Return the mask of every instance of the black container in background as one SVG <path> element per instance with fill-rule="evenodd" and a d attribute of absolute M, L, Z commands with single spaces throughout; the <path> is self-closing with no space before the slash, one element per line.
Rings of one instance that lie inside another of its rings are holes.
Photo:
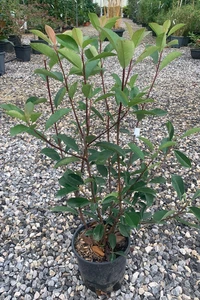
<path fill-rule="evenodd" d="M 20 46 L 16 46 L 14 47 L 15 49 L 16 58 L 21 61 L 26 62 L 30 61 L 31 53 L 31 49 L 30 45 L 22 45 Z"/>
<path fill-rule="evenodd" d="M 5 74 L 5 52 L 0 52 L 0 76 L 1 76 Z"/>

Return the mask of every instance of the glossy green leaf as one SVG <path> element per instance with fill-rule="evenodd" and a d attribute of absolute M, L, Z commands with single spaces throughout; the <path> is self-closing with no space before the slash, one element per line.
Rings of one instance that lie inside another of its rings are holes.
<path fill-rule="evenodd" d="M 71 99 L 73 99 L 75 94 L 77 90 L 77 88 L 78 82 L 74 82 L 73 84 L 69 86 L 68 94 Z"/>
<path fill-rule="evenodd" d="M 158 50 L 158 47 L 156 46 L 151 46 L 147 48 L 146 48 L 141 55 L 137 58 L 136 63 L 138 63 L 145 59 L 147 57 L 151 55 L 156 51 Z"/>
<path fill-rule="evenodd" d="M 79 52 L 79 48 L 75 40 L 68 34 L 64 34 L 66 33 L 62 34 L 58 34 L 57 33 L 56 38 L 58 42 L 58 43 L 65 47 L 70 49 L 76 52 Z"/>
<path fill-rule="evenodd" d="M 148 139 L 140 136 L 139 138 L 142 142 L 143 141 L 144 144 L 148 147 L 150 151 L 153 151 L 154 150 L 154 146 L 152 142 Z"/>
<path fill-rule="evenodd" d="M 48 77 L 52 78 L 61 82 L 63 82 L 63 78 L 62 73 L 55 71 L 49 71 L 45 69 L 35 69 L 34 73 L 38 74 L 43 75 L 46 77 Z"/>
<path fill-rule="evenodd" d="M 166 183 L 166 179 L 162 176 L 156 176 L 158 177 L 154 177 L 150 182 L 151 183 L 164 183 L 162 184 Z"/>
<path fill-rule="evenodd" d="M 66 206 L 56 206 L 52 208 L 51 211 L 56 212 L 68 212 L 73 214 L 76 215 L 78 214 L 76 210 L 70 207 Z"/>
<path fill-rule="evenodd" d="M 8 110 L 10 111 L 6 111 L 6 114 L 14 118 L 16 118 L 25 122 L 27 121 L 24 113 L 20 113 L 19 111 L 13 110 Z"/>
<path fill-rule="evenodd" d="M 139 225 L 140 221 L 140 217 L 138 213 L 134 212 L 126 212 L 125 214 L 125 218 L 126 224 L 132 228 L 135 228 Z"/>
<path fill-rule="evenodd" d="M 104 121 L 104 119 L 101 113 L 100 114 L 100 110 L 99 112 L 93 105 L 91 108 L 91 109 L 95 114 L 97 117 L 103 121 Z"/>
<path fill-rule="evenodd" d="M 119 156 L 120 154 L 123 158 L 125 155 L 125 151 L 119 146 L 115 144 L 108 142 L 99 142 L 95 144 L 97 145 L 95 146 L 101 147 L 101 148 L 110 150 L 118 154 Z"/>
<path fill-rule="evenodd" d="M 180 23 L 176 25 L 171 28 L 168 34 L 169 37 L 171 35 L 180 29 L 186 25 L 184 23 Z"/>
<path fill-rule="evenodd" d="M 155 221 L 158 223 L 164 220 L 168 217 L 172 215 L 172 213 L 173 215 L 175 211 L 171 210 L 172 211 L 163 210 L 159 210 L 161 211 L 156 211 L 153 215 L 154 222 Z"/>
<path fill-rule="evenodd" d="M 110 233 L 108 237 L 108 240 L 112 250 L 114 250 L 114 249 L 116 245 L 116 237 L 114 233 Z"/>
<path fill-rule="evenodd" d="M 35 105 L 42 103 L 48 102 L 47 101 L 47 99 L 46 98 L 42 98 L 36 97 L 32 96 L 34 97 L 29 97 L 26 101 L 26 103 L 31 102 Z"/>
<path fill-rule="evenodd" d="M 171 177 L 172 181 L 172 185 L 175 190 L 177 193 L 178 198 L 181 200 L 185 192 L 185 189 L 183 180 L 181 176 L 177 175 L 172 175 Z"/>
<path fill-rule="evenodd" d="M 164 68 L 174 60 L 182 55 L 182 53 L 180 52 L 174 51 L 172 52 L 167 54 L 162 61 L 159 67 L 159 70 L 162 70 Z"/>
<path fill-rule="evenodd" d="M 190 207 L 189 209 L 191 213 L 193 213 L 198 220 L 200 221 L 200 208 L 196 207 Z"/>
<path fill-rule="evenodd" d="M 97 165 L 97 169 L 100 174 L 104 177 L 107 177 L 108 173 L 107 167 L 106 167 L 103 165 Z"/>
<path fill-rule="evenodd" d="M 84 95 L 86 98 L 90 98 L 92 94 L 92 85 L 90 84 L 84 84 L 82 87 L 82 91 Z"/>
<path fill-rule="evenodd" d="M 126 225 L 120 223 L 119 226 L 119 230 L 122 235 L 126 237 L 129 237 L 130 235 L 130 227 Z"/>
<path fill-rule="evenodd" d="M 15 105 L 11 104 L 0 104 L 0 107 L 5 110 L 8 111 L 16 111 L 22 114 L 24 113 L 20 108 Z"/>
<path fill-rule="evenodd" d="M 132 60 L 135 48 L 134 43 L 132 41 L 128 40 L 118 40 L 116 44 L 116 49 L 118 57 L 118 58 L 120 64 L 123 69 L 127 67 L 130 63 L 131 59 Z"/>
<path fill-rule="evenodd" d="M 59 160 L 60 158 L 60 157 L 56 150 L 55 150 L 51 148 L 44 148 L 40 151 L 43 155 L 44 154 L 54 160 Z"/>
<path fill-rule="evenodd" d="M 71 137 L 64 134 L 59 134 L 58 133 L 57 138 L 64 142 L 68 149 L 72 149 L 78 152 L 79 150 L 79 148 L 75 140 L 76 139 L 74 139 Z"/>
<path fill-rule="evenodd" d="M 83 34 L 80 28 L 73 28 L 72 32 L 72 36 L 76 42 L 80 47 L 82 47 L 83 41 Z"/>
<path fill-rule="evenodd" d="M 82 62 L 80 57 L 77 53 L 70 49 L 64 48 L 60 49 L 57 51 L 64 57 L 73 65 L 78 68 L 78 70 L 82 71 Z"/>
<path fill-rule="evenodd" d="M 168 33 L 166 32 L 168 32 L 171 25 L 171 20 L 166 20 L 163 24 L 163 29 L 166 34 Z"/>
<path fill-rule="evenodd" d="M 88 15 L 91 23 L 96 30 L 98 30 L 99 25 L 100 27 L 100 22 L 98 17 L 95 13 L 89 12 L 89 14 Z"/>
<path fill-rule="evenodd" d="M 140 149 L 137 145 L 136 147 L 136 144 L 132 143 L 129 143 L 128 145 L 131 149 L 131 150 L 139 157 L 137 158 L 144 159 L 144 154 Z"/>
<path fill-rule="evenodd" d="M 24 112 L 27 119 L 29 119 L 31 114 L 33 113 L 34 108 L 34 104 L 31 102 L 29 102 L 25 104 L 24 108 Z"/>
<path fill-rule="evenodd" d="M 78 175 L 73 173 L 66 173 L 60 178 L 59 182 L 61 185 L 65 187 L 68 186 L 76 187 L 80 185 L 84 184 L 84 182 L 82 178 Z"/>
<path fill-rule="evenodd" d="M 29 127 L 26 126 L 22 124 L 19 124 L 15 126 L 10 128 L 10 135 L 13 136 L 17 135 L 18 134 L 23 133 L 28 131 Z"/>
<path fill-rule="evenodd" d="M 194 223 L 189 222 L 181 218 L 177 217 L 175 219 L 179 222 L 187 226 L 192 227 L 199 229 L 200 229 L 200 226 Z"/>
<path fill-rule="evenodd" d="M 79 161 L 80 159 L 76 157 L 72 156 L 70 157 L 66 157 L 62 159 L 61 159 L 56 163 L 54 167 L 57 168 L 64 165 L 64 166 L 69 164 L 73 162 Z"/>
<path fill-rule="evenodd" d="M 200 127 L 197 127 L 190 129 L 185 132 L 181 137 L 182 138 L 195 134 L 200 132 Z"/>
<path fill-rule="evenodd" d="M 198 189 L 195 193 L 192 198 L 192 200 L 196 200 L 195 199 L 200 197 L 200 189 Z"/>
<path fill-rule="evenodd" d="M 163 33 L 163 26 L 158 24 L 154 22 L 150 22 L 152 23 L 149 23 L 150 28 L 155 32 L 157 36 Z"/>
<path fill-rule="evenodd" d="M 72 192 L 74 192 L 78 190 L 78 188 L 76 187 L 67 186 L 63 188 L 62 188 L 59 190 L 57 192 L 55 196 L 58 197 L 63 197 L 68 194 Z"/>
<path fill-rule="evenodd" d="M 141 29 L 136 30 L 133 34 L 131 38 L 131 39 L 133 42 L 136 48 L 139 44 L 140 44 L 144 37 L 149 34 L 146 30 L 145 28 L 141 28 Z"/>
<path fill-rule="evenodd" d="M 166 125 L 168 132 L 170 141 L 171 140 L 173 139 L 174 133 L 174 129 L 173 125 L 169 120 L 166 124 Z"/>
<path fill-rule="evenodd" d="M 38 30 L 32 29 L 34 30 L 30 30 L 30 32 L 37 36 L 48 43 L 50 43 L 50 41 L 48 37 L 46 36 L 48 35 L 46 35 L 40 31 Z"/>
<path fill-rule="evenodd" d="M 66 89 L 65 87 L 61 87 L 56 94 L 55 98 L 54 99 L 54 103 L 56 108 L 60 105 L 66 93 Z"/>
<path fill-rule="evenodd" d="M 49 129 L 52 125 L 59 121 L 63 116 L 68 114 L 71 110 L 72 109 L 67 108 L 63 108 L 58 110 L 53 114 L 52 114 L 48 120 L 46 121 L 45 130 Z"/>
<path fill-rule="evenodd" d="M 104 225 L 100 224 L 98 224 L 93 230 L 93 238 L 95 241 L 99 241 L 103 238 L 104 232 Z"/>
<path fill-rule="evenodd" d="M 74 208 L 80 208 L 88 205 L 90 202 L 87 198 L 79 197 L 73 197 L 69 199 L 68 198 L 67 203 L 68 205 Z"/>
<path fill-rule="evenodd" d="M 191 167 L 191 161 L 185 154 L 180 151 L 176 150 L 174 150 L 175 155 L 179 163 L 183 166 L 189 168 Z"/>
<path fill-rule="evenodd" d="M 50 58 L 57 57 L 57 56 L 54 50 L 49 46 L 45 44 L 41 43 L 33 43 L 31 44 L 30 44 L 33 49 L 40 52 Z"/>
<path fill-rule="evenodd" d="M 117 42 L 120 38 L 116 33 L 111 30 L 112 29 L 107 28 L 103 27 L 105 28 L 101 28 L 101 30 L 104 35 L 104 37 L 108 37 L 107 38 L 110 42 L 115 50 L 116 48 L 116 44 Z"/>
<path fill-rule="evenodd" d="M 159 146 L 159 150 L 162 150 L 173 146 L 176 145 L 176 142 L 171 141 L 167 141 L 163 143 Z"/>

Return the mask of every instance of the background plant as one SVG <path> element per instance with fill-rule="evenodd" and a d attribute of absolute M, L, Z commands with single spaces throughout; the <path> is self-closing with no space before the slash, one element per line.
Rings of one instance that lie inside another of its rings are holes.
<path fill-rule="evenodd" d="M 175 51 L 164 54 L 165 49 L 175 42 L 166 43 L 167 37 L 183 26 L 178 24 L 169 30 L 172 22 L 166 21 L 162 26 L 151 22 L 150 27 L 157 33 L 156 45 L 146 47 L 140 55 L 135 57 L 135 50 L 146 35 L 144 27 L 134 33 L 131 27 L 127 24 L 130 39 L 122 39 L 111 30 L 117 18 L 107 20 L 105 16 L 100 19 L 94 14 L 90 14 L 90 19 L 98 34 L 98 39 L 84 37 L 80 29 L 76 28 L 65 34 L 56 35 L 52 28 L 46 26 L 47 37 L 39 31 L 32 31 L 51 45 L 33 43 L 32 48 L 45 54 L 47 58 L 44 62 L 44 68 L 34 70 L 46 82 L 48 98 L 29 97 L 26 102 L 24 109 L 10 104 L 1 105 L 7 114 L 20 120 L 19 124 L 11 128 L 11 136 L 24 132 L 28 133 L 43 141 L 46 146 L 41 152 L 55 161 L 55 168 L 62 168 L 64 173 L 58 181 L 61 187 L 57 194 L 58 197 L 63 197 L 64 205 L 55 207 L 53 211 L 69 212 L 79 216 L 84 225 L 88 228 L 87 223 L 91 218 L 96 221 L 95 227 L 87 233 L 90 237 L 93 244 L 104 250 L 106 246 L 111 259 L 115 258 L 116 234 L 120 232 L 124 236 L 129 236 L 132 228 L 137 228 L 144 223 L 163 223 L 173 218 L 186 224 L 190 223 L 181 216 L 190 212 L 200 220 L 200 209 L 194 205 L 195 199 L 200 196 L 200 189 L 191 198 L 187 198 L 183 180 L 180 175 L 173 173 L 169 181 L 161 172 L 163 163 L 168 159 L 168 155 L 172 155 L 182 167 L 191 168 L 191 160 L 179 150 L 179 145 L 184 138 L 200 131 L 200 128 L 194 128 L 179 137 L 170 121 L 166 122 L 166 133 L 158 143 L 154 143 L 146 136 L 137 136 L 142 121 L 149 116 L 160 117 L 166 115 L 166 111 L 161 110 L 153 105 L 154 101 L 151 97 L 151 92 L 159 73 L 175 59 L 179 57 L 180 53 Z M 167 190 L 169 182 L 175 190 L 180 203 L 176 209 L 164 209 L 160 207 L 156 212 L 152 209 L 156 196 L 159 191 L 159 184 L 166 185 Z M 149 87 L 140 89 L 137 82 L 138 76 L 134 71 L 134 67 L 148 57 L 151 58 L 155 68 L 155 73 Z M 119 74 L 112 73 L 112 83 L 108 88 L 106 84 L 107 75 L 105 61 L 111 58 L 118 64 Z M 39 118 L 48 111 L 45 104 L 50 108 L 50 113 L 47 117 L 43 128 Z M 57 83 L 58 90 L 55 96 L 51 93 L 51 84 L 52 80 Z M 127 117 L 135 126 L 135 134 L 126 122 Z M 106 36 L 109 41 L 108 45 L 103 43 Z M 199 227 L 195 222 L 189 225 Z M 66 67 L 64 61 L 71 65 Z M 70 132 L 66 129 L 70 126 Z M 44 104 L 44 108 L 39 107 Z"/>

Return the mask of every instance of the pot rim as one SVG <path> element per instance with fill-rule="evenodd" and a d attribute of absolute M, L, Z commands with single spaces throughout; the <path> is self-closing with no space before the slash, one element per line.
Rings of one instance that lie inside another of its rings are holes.
<path fill-rule="evenodd" d="M 111 262 L 112 261 L 100 262 L 95 262 L 89 261 L 85 259 L 81 256 L 78 253 L 75 248 L 75 241 L 78 234 L 81 231 L 85 228 L 85 225 L 80 225 L 76 230 L 74 234 L 73 233 L 72 242 L 72 248 L 75 255 L 76 256 L 83 261 L 88 263 L 92 265 L 107 265 L 111 264 L 120 259 L 127 259 L 127 256 L 129 252 L 130 246 L 130 237 L 126 237 L 127 241 L 127 247 L 124 253 L 125 253 L 125 256 L 119 256 L 114 260 Z"/>

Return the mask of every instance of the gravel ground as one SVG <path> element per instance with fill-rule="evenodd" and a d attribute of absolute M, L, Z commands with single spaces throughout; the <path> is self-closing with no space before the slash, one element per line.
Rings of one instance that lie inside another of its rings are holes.
<path fill-rule="evenodd" d="M 71 245 L 71 238 L 74 231 L 79 225 L 79 221 L 68 215 L 51 213 L 49 209 L 56 203 L 55 194 L 58 187 L 57 180 L 60 172 L 51 168 L 51 162 L 40 154 L 40 142 L 26 135 L 14 138 L 9 136 L 9 129 L 15 122 L 0 111 L 1 126 L 0 131 L 0 265 L 0 300 L 58 299 L 69 300 L 95 299 L 138 300 L 171 300 L 196 300 L 200 299 L 200 238 L 198 230 L 174 223 L 163 226 L 154 226 L 145 228 L 133 233 L 131 249 L 128 259 L 124 282 L 120 290 L 107 297 L 103 295 L 99 297 L 83 286 Z M 161 107 L 168 110 L 177 132 L 181 133 L 193 126 L 200 126 L 200 107 L 199 103 L 200 87 L 200 61 L 191 59 L 189 48 L 181 48 L 182 56 L 170 66 L 164 69 L 153 91 L 152 96 L 157 99 Z M 45 87 L 33 73 L 34 68 L 42 66 L 42 56 L 33 54 L 29 63 L 23 63 L 15 61 L 6 62 L 6 74 L 0 78 L 0 103 L 6 103 L 22 104 L 28 96 L 33 95 L 41 96 L 45 95 Z M 184 176 L 189 194 L 193 194 L 196 187 L 200 188 L 200 135 L 188 139 L 181 146 L 183 151 L 193 159 L 193 169 L 182 171 Z M 159 202 L 161 206 L 175 207 L 179 204 L 174 193 L 169 189 L 167 193 L 161 190 Z M 136 70 L 142 76 L 141 85 L 148 83 L 152 73 L 152 64 L 146 59 Z M 161 125 L 159 119 L 155 122 L 147 121 L 143 123 L 143 131 L 150 134 L 155 140 L 159 137 Z M 89 27 L 82 29 L 93 36 L 93 30 Z M 117 72 L 114 65 L 111 60 L 111 70 Z M 10 60 L 15 55 L 9 54 L 5 59 Z M 166 165 L 165 173 L 169 173 L 170 167 Z M 130 120 L 126 120 L 130 125 L 134 127 Z M 174 162 L 173 168 L 179 169 Z"/>

